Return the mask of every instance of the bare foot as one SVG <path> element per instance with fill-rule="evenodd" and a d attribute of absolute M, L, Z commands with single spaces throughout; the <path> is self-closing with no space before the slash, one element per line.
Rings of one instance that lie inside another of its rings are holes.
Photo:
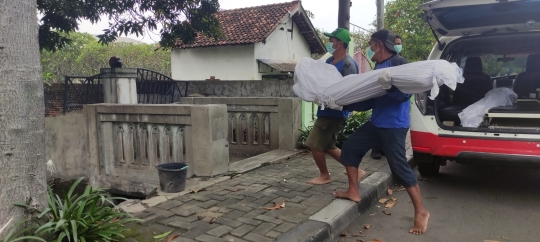
<path fill-rule="evenodd" d="M 423 234 L 427 230 L 428 220 L 430 216 L 429 212 L 426 210 L 422 211 L 424 212 L 420 212 L 417 214 L 415 214 L 414 225 L 414 227 L 410 229 L 409 233 L 417 235 Z"/>
<path fill-rule="evenodd" d="M 325 175 L 321 175 L 318 177 L 308 181 L 309 184 L 318 185 L 326 184 L 331 182 L 331 178 L 329 174 Z"/>
<path fill-rule="evenodd" d="M 366 172 L 364 170 L 360 169 L 358 169 L 358 181 L 359 183 L 364 176 L 365 176 Z"/>
<path fill-rule="evenodd" d="M 361 199 L 358 193 L 354 194 L 350 194 L 353 192 L 347 191 L 337 191 L 332 194 L 337 198 L 348 199 L 358 203 Z"/>
<path fill-rule="evenodd" d="M 365 176 L 366 172 L 364 170 L 360 169 L 358 171 L 358 181 L 359 183 L 364 176 Z M 345 175 L 347 175 L 347 172 L 344 172 Z"/>

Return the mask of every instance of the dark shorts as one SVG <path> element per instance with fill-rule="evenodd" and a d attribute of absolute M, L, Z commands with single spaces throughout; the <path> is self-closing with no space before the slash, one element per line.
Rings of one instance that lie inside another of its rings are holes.
<path fill-rule="evenodd" d="M 324 151 L 334 149 L 336 148 L 335 143 L 336 145 L 338 135 L 344 124 L 346 119 L 342 118 L 322 117 L 317 118 L 309 135 L 306 141 L 305 145 L 314 150 Z"/>
<path fill-rule="evenodd" d="M 371 124 L 371 122 L 367 122 L 356 130 L 343 145 L 340 161 L 343 165 L 358 168 L 362 159 L 369 150 L 375 145 L 379 144 L 387 159 L 392 173 L 397 182 L 407 188 L 417 185 L 417 179 L 415 174 L 411 167 L 408 164 L 406 156 L 405 144 L 408 128 L 379 128 Z"/>

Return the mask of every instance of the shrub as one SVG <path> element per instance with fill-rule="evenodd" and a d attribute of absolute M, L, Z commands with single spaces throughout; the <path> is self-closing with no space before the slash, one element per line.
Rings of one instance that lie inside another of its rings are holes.
<path fill-rule="evenodd" d="M 20 241 L 23 238 L 44 241 L 71 241 L 75 242 L 114 241 L 119 238 L 124 238 L 123 233 L 130 229 L 123 226 L 123 224 L 138 220 L 127 213 L 119 211 L 114 206 L 113 200 L 123 198 L 107 198 L 105 190 L 92 188 L 88 185 L 81 195 L 74 194 L 74 190 L 83 179 L 82 177 L 73 184 L 68 192 L 63 199 L 53 193 L 52 189 L 48 186 L 48 207 L 41 211 L 38 217 L 30 220 L 24 221 L 13 228 L 8 235 L 4 238 L 4 242 Z M 31 210 L 31 208 L 24 204 L 15 204 Z M 18 229 L 23 223 L 25 227 L 22 229 Z M 29 235 L 25 237 L 20 237 L 23 233 Z"/>
<path fill-rule="evenodd" d="M 360 112 L 356 112 L 349 116 L 346 121 L 345 124 L 341 130 L 338 135 L 337 140 L 336 146 L 340 149 L 342 145 L 354 131 L 369 120 L 371 116 L 371 110 L 368 111 Z M 303 148 L 307 148 L 305 142 L 311 131 L 313 127 L 309 126 L 302 130 L 301 129 L 300 144 Z"/>

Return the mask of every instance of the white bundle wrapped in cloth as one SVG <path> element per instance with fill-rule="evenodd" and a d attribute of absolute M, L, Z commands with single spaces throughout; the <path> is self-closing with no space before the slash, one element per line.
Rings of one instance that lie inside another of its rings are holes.
<path fill-rule="evenodd" d="M 422 61 L 404 65 L 376 70 L 361 74 L 351 75 L 342 77 L 338 70 L 332 65 L 320 62 L 306 57 L 301 60 L 297 65 L 295 69 L 295 83 L 293 87 L 294 93 L 302 99 L 306 101 L 314 102 L 323 107 L 327 107 L 332 109 L 341 110 L 342 106 L 378 97 L 386 94 L 386 90 L 394 86 L 404 93 L 411 94 L 419 93 L 431 90 L 430 97 L 432 100 L 439 94 L 439 87 L 443 84 L 454 90 L 457 83 L 463 83 L 462 70 L 454 63 L 450 63 L 444 60 L 434 60 Z"/>
<path fill-rule="evenodd" d="M 460 119 L 462 127 L 471 127 L 475 128 L 479 126 L 482 122 L 485 115 L 488 110 L 495 107 L 500 107 L 511 106 L 517 102 L 518 95 L 511 89 L 503 87 L 494 89 L 486 93 L 485 97 L 471 105 L 466 108 L 461 112 L 458 115 Z"/>

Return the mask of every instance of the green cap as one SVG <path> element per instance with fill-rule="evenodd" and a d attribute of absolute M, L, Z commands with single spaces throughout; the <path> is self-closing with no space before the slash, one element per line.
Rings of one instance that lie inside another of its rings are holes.
<path fill-rule="evenodd" d="M 343 28 L 337 28 L 336 30 L 331 33 L 324 33 L 324 35 L 328 37 L 332 37 L 336 38 L 345 43 L 348 44 L 351 40 L 350 34 L 348 30 Z"/>

